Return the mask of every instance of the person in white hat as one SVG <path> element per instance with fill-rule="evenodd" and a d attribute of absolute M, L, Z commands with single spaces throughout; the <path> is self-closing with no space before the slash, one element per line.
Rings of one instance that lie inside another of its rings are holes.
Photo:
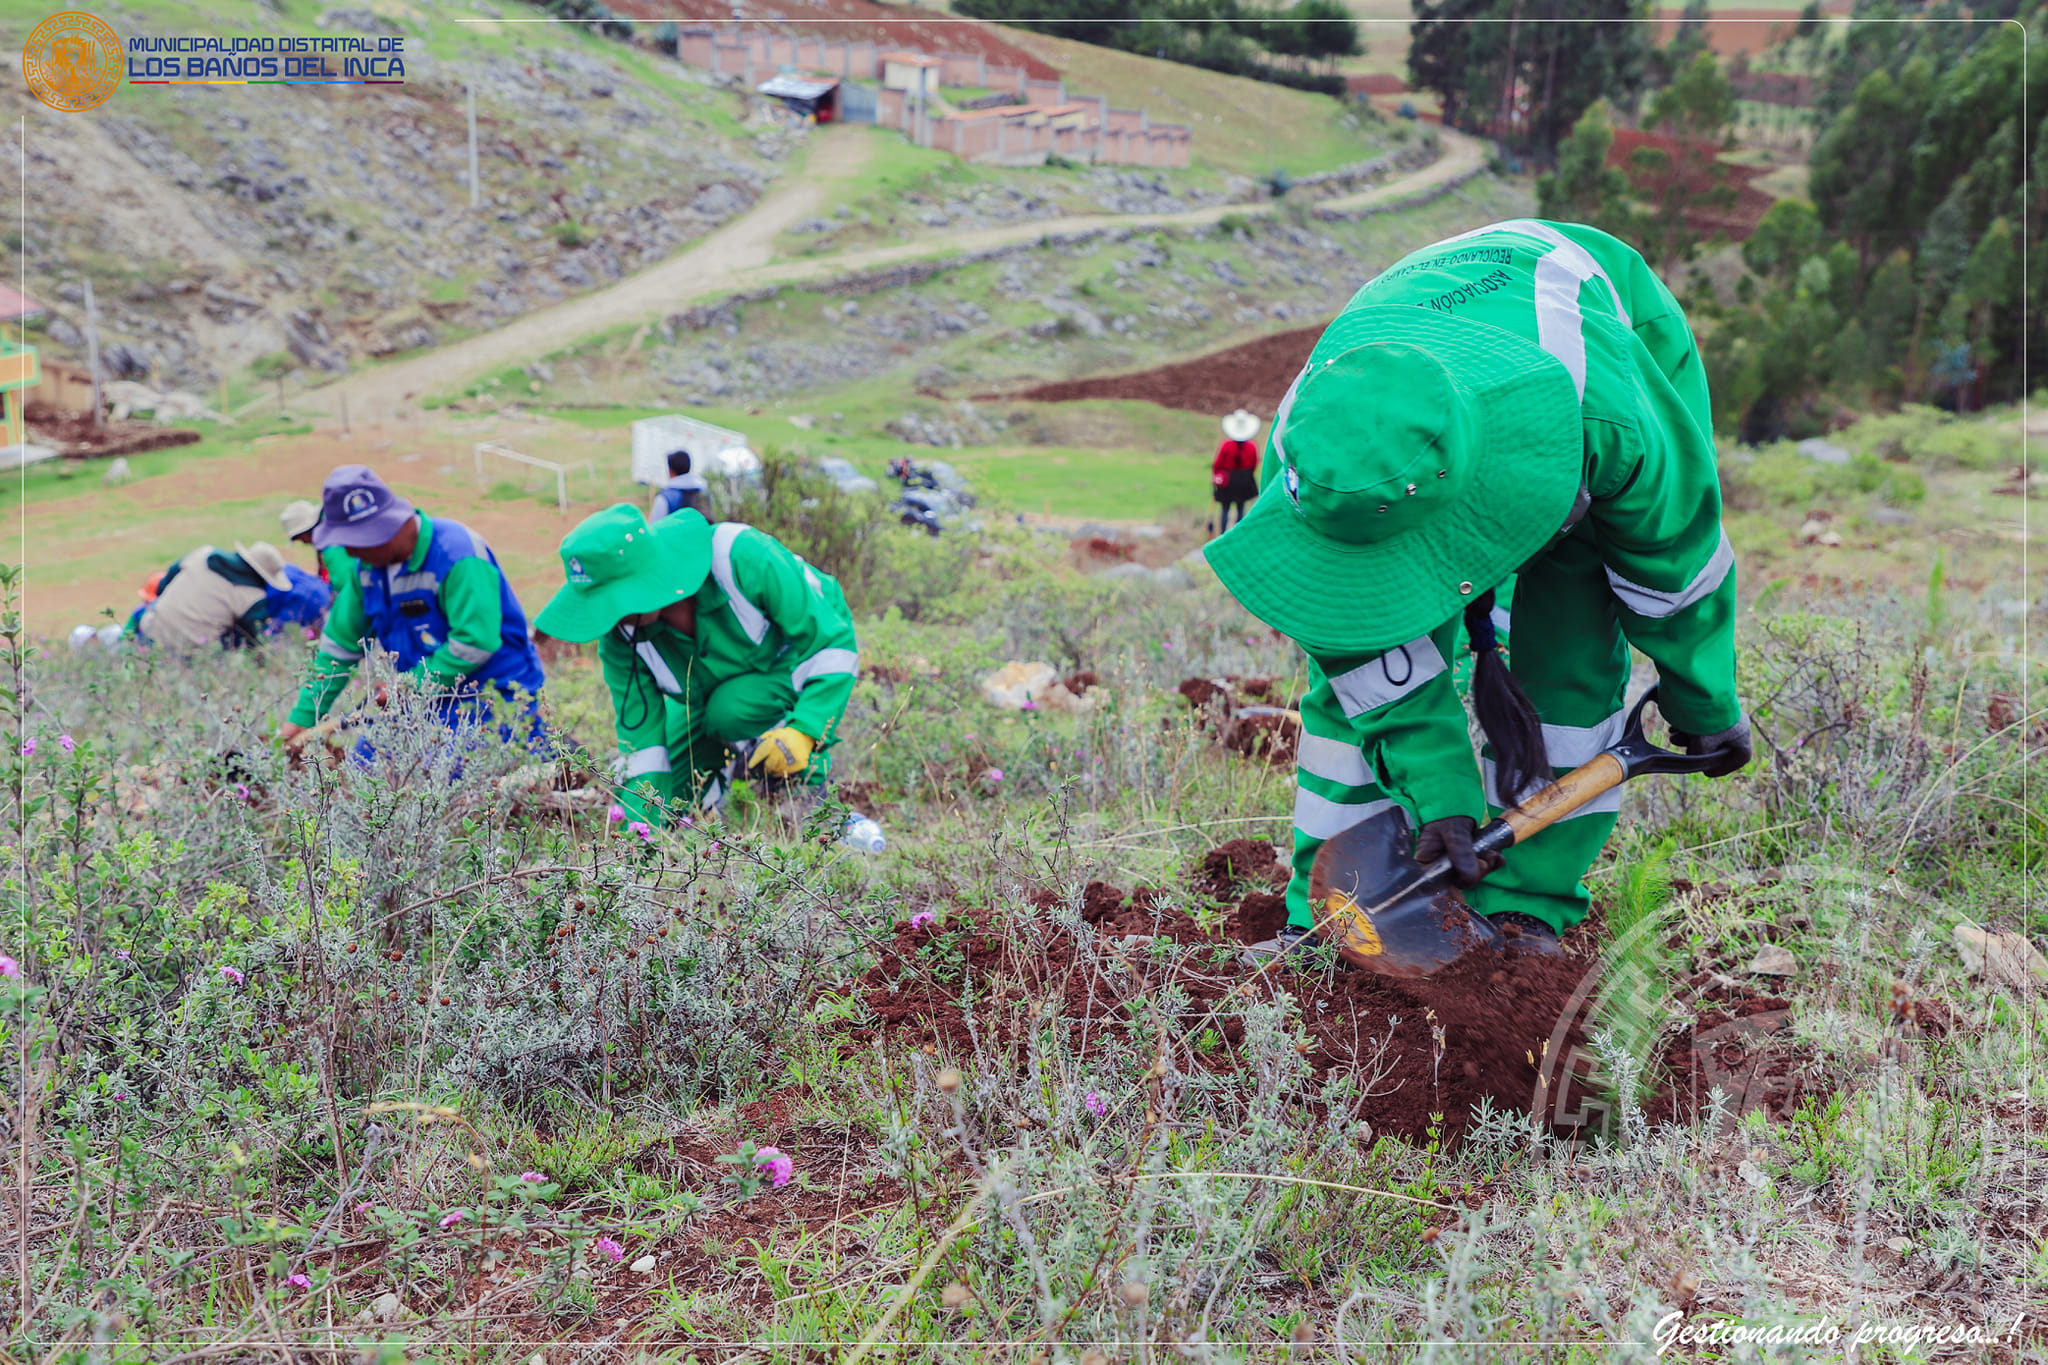
<path fill-rule="evenodd" d="M 210 545 L 198 547 L 164 572 L 155 597 L 130 618 L 129 629 L 141 642 L 191 650 L 215 645 L 231 648 L 249 645 L 286 623 L 313 625 L 324 615 L 332 594 L 313 574 L 287 564 L 281 552 L 264 541 L 249 547 L 238 543 L 230 554 Z"/>
<path fill-rule="evenodd" d="M 320 504 L 301 498 L 286 505 L 279 514 L 287 540 L 312 546 L 314 530 L 319 525 L 322 515 Z M 331 589 L 336 575 L 353 576 L 356 571 L 354 563 L 344 548 L 336 544 L 315 551 L 319 579 Z"/>
<path fill-rule="evenodd" d="M 1260 456 L 1254 441 L 1262 420 L 1246 409 L 1240 408 L 1221 419 L 1224 436 L 1212 463 L 1212 495 L 1220 507 L 1216 534 L 1229 530 L 1233 510 L 1241 521 L 1246 506 L 1258 496 L 1257 469 Z"/>

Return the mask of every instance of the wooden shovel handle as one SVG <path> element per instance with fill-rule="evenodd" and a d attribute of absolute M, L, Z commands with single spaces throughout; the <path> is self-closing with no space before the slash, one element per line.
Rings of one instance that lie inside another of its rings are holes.
<path fill-rule="evenodd" d="M 1627 773 L 1622 761 L 1611 753 L 1602 753 L 1586 764 L 1557 779 L 1499 817 L 1513 830 L 1515 843 L 1519 843 L 1578 810 L 1625 780 Z"/>

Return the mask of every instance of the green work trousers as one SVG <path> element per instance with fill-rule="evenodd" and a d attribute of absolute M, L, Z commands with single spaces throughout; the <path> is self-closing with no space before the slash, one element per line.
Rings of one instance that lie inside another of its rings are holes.
<path fill-rule="evenodd" d="M 1597 549 L 1582 528 L 1521 571 L 1514 582 L 1510 623 L 1514 645 L 1507 653 L 1510 669 L 1541 717 L 1554 774 L 1562 775 L 1592 758 L 1621 736 L 1631 661 L 1616 602 Z M 1503 866 L 1465 895 L 1479 913 L 1524 912 L 1562 931 L 1584 918 L 1591 900 L 1581 880 L 1613 831 L 1621 802 L 1618 787 L 1506 853 Z M 1381 788 L 1362 755 L 1349 782 L 1299 769 L 1292 874 L 1287 897 L 1290 923 L 1303 928 L 1316 922 L 1308 901 L 1309 874 L 1318 848 L 1337 829 L 1402 800 Z M 1304 729 L 1309 736 L 1354 744 L 1358 741 L 1328 679 L 1311 665 L 1313 687 L 1301 705 Z M 1481 765 L 1489 817 L 1499 814 L 1506 804 L 1494 781 L 1490 748 L 1481 748 Z M 1465 656 L 1462 622 L 1451 623 L 1433 634 L 1449 658 Z M 1460 675 L 1461 692 L 1469 680 L 1469 668 Z M 1325 771 L 1340 771 L 1324 760 Z"/>
<path fill-rule="evenodd" d="M 735 746 L 746 752 L 757 738 L 784 723 L 796 701 L 789 675 L 755 673 L 729 677 L 705 695 L 694 713 L 688 697 L 665 697 L 665 741 L 670 753 L 673 798 L 695 805 L 729 764 Z M 801 779 L 812 785 L 823 782 L 830 762 L 822 745 L 814 753 Z"/>

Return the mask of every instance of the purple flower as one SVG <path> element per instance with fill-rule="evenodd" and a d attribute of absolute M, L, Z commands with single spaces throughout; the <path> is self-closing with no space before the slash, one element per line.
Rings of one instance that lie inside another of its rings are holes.
<path fill-rule="evenodd" d="M 128 1092 L 120 1092 L 112 1095 L 111 1097 L 113 1101 L 118 1102 L 126 1101 L 129 1097 Z"/>
<path fill-rule="evenodd" d="M 607 814 L 608 823 L 623 823 L 626 818 L 626 813 L 622 805 L 614 804 L 609 807 Z"/>
<path fill-rule="evenodd" d="M 304 1290 L 310 1290 L 312 1281 L 303 1273 L 295 1273 L 288 1277 L 287 1283 Z"/>
<path fill-rule="evenodd" d="M 638 836 L 644 841 L 651 842 L 653 837 L 653 832 L 650 825 L 643 821 L 634 821 L 628 827 L 630 832 Z"/>
<path fill-rule="evenodd" d="M 74 751 L 76 743 L 73 737 L 68 734 L 61 734 L 56 741 L 61 749 L 68 754 Z"/>
<path fill-rule="evenodd" d="M 598 1239 L 593 1245 L 593 1250 L 606 1257 L 615 1265 L 623 1259 L 623 1246 L 608 1235 Z"/>
<path fill-rule="evenodd" d="M 23 741 L 20 751 L 23 756 L 32 757 L 36 752 L 36 739 L 31 736 Z"/>
<path fill-rule="evenodd" d="M 467 1216 L 466 1211 L 461 1209 L 449 1211 L 439 1222 L 439 1226 L 443 1229 L 448 1229 L 466 1220 Z"/>
<path fill-rule="evenodd" d="M 544 1183 L 546 1179 L 545 1175 L 537 1171 L 525 1171 L 517 1178 L 522 1182 L 533 1184 Z"/>
<path fill-rule="evenodd" d="M 115 956 L 122 961 L 132 961 L 132 951 L 125 949 L 121 949 L 115 951 Z"/>
<path fill-rule="evenodd" d="M 1027 697 L 1023 703 L 1021 709 L 1026 710 L 1036 710 L 1036 702 Z"/>
<path fill-rule="evenodd" d="M 249 788 L 244 784 L 238 782 L 234 784 L 234 789 L 239 799 L 246 803 L 252 800 Z"/>
<path fill-rule="evenodd" d="M 921 929 L 932 922 L 936 916 L 932 911 L 921 911 L 916 913 L 910 918 L 909 927 L 913 930 Z"/>
<path fill-rule="evenodd" d="M 17 960 L 11 956 L 4 954 L 0 954 L 0 977 L 17 978 L 22 974 Z"/>
<path fill-rule="evenodd" d="M 1084 1096 L 1084 1103 L 1089 1112 L 1098 1118 L 1106 1117 L 1108 1110 L 1107 1104 L 1097 1092 L 1091 1090 Z"/>
<path fill-rule="evenodd" d="M 984 773 L 983 779 L 993 784 L 998 783 L 1004 780 L 1005 774 L 1002 768 L 991 768 Z"/>
<path fill-rule="evenodd" d="M 373 1206 L 370 1201 L 364 1201 L 354 1207 L 354 1214 L 361 1215 L 370 1211 Z"/>
<path fill-rule="evenodd" d="M 773 1147 L 761 1147 L 754 1153 L 755 1167 L 769 1177 L 772 1187 L 781 1188 L 789 1182 L 793 1175 L 793 1159 Z"/>
<path fill-rule="evenodd" d="M 222 966 L 220 970 L 223 978 L 236 986 L 244 982 L 244 974 L 239 970 L 231 966 Z"/>

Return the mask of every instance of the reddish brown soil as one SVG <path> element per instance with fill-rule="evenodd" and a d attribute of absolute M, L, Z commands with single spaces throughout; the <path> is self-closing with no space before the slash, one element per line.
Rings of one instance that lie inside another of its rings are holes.
<path fill-rule="evenodd" d="M 1271 892 L 1252 892 L 1212 934 L 1144 888 L 1131 896 L 1097 881 L 1082 893 L 1082 917 L 1123 970 L 1103 971 L 1103 954 L 1085 953 L 1071 932 L 1041 917 L 1000 925 L 992 911 L 968 910 L 914 929 L 902 924 L 858 987 L 881 1023 L 848 1036 L 859 1047 L 881 1033 L 922 1043 L 951 1058 L 996 1061 L 1040 1026 L 1041 1001 L 1055 1001 L 1074 1045 L 1085 1053 L 1128 1046 L 1131 1016 L 1149 1009 L 1166 985 L 1177 985 L 1192 1001 L 1180 1028 L 1218 1041 L 1197 1053 L 1197 1064 L 1221 1075 L 1238 1069 L 1242 1025 L 1229 1001 L 1242 988 L 1259 999 L 1287 989 L 1299 999 L 1313 1068 L 1322 1079 L 1349 1071 L 1362 1091 L 1356 1111 L 1376 1128 L 1420 1143 L 1433 1125 L 1455 1142 L 1482 1096 L 1498 1107 L 1526 1111 L 1540 1098 L 1538 1063 L 1583 1049 L 1583 1019 L 1567 1018 L 1587 967 L 1580 963 L 1521 955 L 1473 961 L 1428 981 L 1404 981 L 1348 970 L 1319 975 L 1253 971 L 1239 959 L 1236 944 L 1269 938 L 1285 919 L 1284 900 Z M 1144 948 L 1151 938 L 1207 950 L 1162 960 Z M 976 1007 L 972 1028 L 960 1003 L 961 987 L 971 976 Z"/>
<path fill-rule="evenodd" d="M 1243 756 L 1279 767 L 1291 766 L 1295 760 L 1297 736 L 1300 728 L 1297 719 L 1273 710 L 1254 713 L 1240 712 L 1224 723 L 1219 740 L 1226 749 Z"/>
<path fill-rule="evenodd" d="M 1098 937 L 1092 954 L 1062 925 L 1042 914 L 1004 923 L 991 910 L 966 910 L 915 929 L 903 923 L 858 988 L 881 1022 L 848 1038 L 857 1047 L 883 1034 L 914 1040 L 953 1060 L 1002 1064 L 1041 1023 L 1044 1002 L 1055 1002 L 1073 1045 L 1085 1053 L 1130 1046 L 1129 1022 L 1174 984 L 1193 1002 L 1181 1028 L 1221 1039 L 1193 1063 L 1220 1075 L 1237 1070 L 1242 1030 L 1231 1004 L 1243 991 L 1259 999 L 1285 989 L 1295 996 L 1309 1040 L 1306 1052 L 1320 1081 L 1349 1073 L 1360 1089 L 1355 1112 L 1378 1130 L 1420 1143 L 1434 1126 L 1448 1142 L 1459 1142 L 1481 1098 L 1499 1109 L 1541 1114 L 1554 1133 L 1579 1136 L 1606 1123 L 1606 1112 L 1586 1084 L 1594 1068 L 1585 1025 L 1597 966 L 1583 957 L 1547 958 L 1516 952 L 1468 959 L 1427 980 L 1402 980 L 1360 971 L 1253 970 L 1234 947 L 1270 939 L 1285 922 L 1286 864 L 1269 844 L 1237 839 L 1208 851 L 1189 871 L 1190 888 L 1213 900 L 1259 883 L 1210 931 L 1145 887 L 1130 895 L 1099 881 L 1087 884 L 1080 916 Z M 1652 1123 L 1690 1120 L 1717 1085 L 1739 1113 L 1759 1108 L 1782 1121 L 1806 1098 L 1832 1089 L 1810 1051 L 1789 1038 L 1790 1003 L 1706 972 L 1690 982 L 1696 1018 L 1665 1050 L 1647 1116 Z M 1900 1033 L 1932 1040 L 1954 1027 L 1954 1015 L 1939 1001 L 1907 1001 Z M 1146 948 L 1154 938 L 1197 950 L 1163 960 Z M 976 1006 L 971 1029 L 960 1002 L 962 980 L 971 978 Z M 1121 969 L 1103 971 L 1105 948 Z M 1599 936 L 1591 923 L 1570 937 Z M 1058 902 L 1041 894 L 1041 912 Z"/>
<path fill-rule="evenodd" d="M 1686 213 L 1687 226 L 1700 233 L 1725 233 L 1731 241 L 1740 241 L 1750 236 L 1775 199 L 1750 183 L 1766 172 L 1766 168 L 1734 165 L 1717 161 L 1718 148 L 1655 134 L 1619 128 L 1609 153 L 1608 163 L 1625 171 L 1636 188 L 1652 202 L 1660 200 L 1674 179 L 1682 181 L 1689 195 L 1700 196 L 1722 184 L 1736 192 L 1730 207 L 1695 206 Z M 1636 172 L 1629 163 L 1639 147 L 1653 147 L 1668 156 L 1673 170 L 1657 175 Z"/>
<path fill-rule="evenodd" d="M 1208 851 L 1198 863 L 1191 884 L 1197 891 L 1215 897 L 1227 896 L 1242 882 L 1270 883 L 1276 870 L 1285 871 L 1273 845 L 1264 841 L 1239 838 L 1231 840 Z"/>
<path fill-rule="evenodd" d="M 1789 1119 L 1807 1095 L 1824 1095 L 1832 1088 L 1819 1073 L 1811 1048 L 1790 1039 L 1791 1002 L 1765 995 L 1741 983 L 1726 984 L 1705 973 L 1690 983 L 1698 993 L 1695 1017 L 1691 1025 L 1672 1039 L 1662 1058 L 1666 1082 L 1645 1109 L 1650 1123 L 1689 1122 L 1709 1105 L 1711 1092 L 1718 1087 L 1736 1115 L 1760 1108 L 1776 1119 Z"/>
<path fill-rule="evenodd" d="M 1132 374 L 1056 382 L 1038 386 L 1008 397 L 1037 401 L 1071 401 L 1087 399 L 1125 399 L 1151 402 L 1167 407 L 1221 417 L 1241 407 L 1268 418 L 1273 416 L 1288 387 L 1307 360 L 1324 328 L 1317 326 L 1278 333 L 1185 362 Z"/>
<path fill-rule="evenodd" d="M 1063 679 L 1063 685 L 1077 697 L 1084 696 L 1088 688 L 1098 685 L 1100 681 L 1099 677 L 1093 670 L 1080 670 Z"/>
<path fill-rule="evenodd" d="M 154 423 L 127 421 L 118 422 L 108 421 L 95 430 L 88 413 L 68 413 L 41 417 L 27 427 L 27 437 L 30 442 L 54 447 L 65 458 L 107 458 L 197 443 L 203 438 L 199 431 L 160 426 Z"/>
<path fill-rule="evenodd" d="M 867 0 L 781 0 L 769 10 L 749 12 L 748 27 L 767 27 L 824 37 L 833 41 L 866 41 L 933 54 L 949 53 L 982 55 L 989 64 L 1023 68 L 1032 79 L 1054 80 L 1060 72 L 1007 41 L 996 27 L 948 17 L 918 18 Z M 610 7 L 623 17 L 655 22 L 670 20 L 685 28 L 695 23 L 731 24 L 735 8 L 726 0 L 618 0 Z"/>
<path fill-rule="evenodd" d="M 1703 33 L 1711 49 L 1718 55 L 1758 54 L 1792 36 L 1799 20 L 1797 8 L 1715 9 L 1703 25 Z M 1653 40 L 1662 46 L 1675 34 L 1683 12 L 1682 8 L 1662 8 L 1655 11 Z M 1845 14 L 1849 12 L 1847 5 L 1829 3 L 1822 6 L 1824 14 Z"/>

